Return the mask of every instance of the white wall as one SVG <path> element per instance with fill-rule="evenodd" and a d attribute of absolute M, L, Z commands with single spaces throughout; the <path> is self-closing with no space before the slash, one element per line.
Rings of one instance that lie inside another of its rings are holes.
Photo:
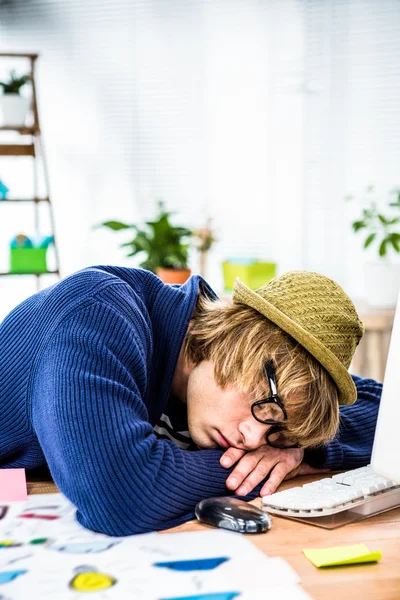
<path fill-rule="evenodd" d="M 306 268 L 324 271 L 340 281 L 353 296 L 363 296 L 362 264 L 367 261 L 376 259 L 377 252 L 374 248 L 369 252 L 362 251 L 363 236 L 355 236 L 350 229 L 350 222 L 360 216 L 361 208 L 357 201 L 345 202 L 346 194 L 360 195 L 370 183 L 377 186 L 377 200 L 385 204 L 388 190 L 400 185 L 400 39 L 399 35 L 400 3 L 396 0 L 322 0 L 305 2 L 306 71 L 308 84 L 305 118 L 305 158 L 306 256 Z"/>
<path fill-rule="evenodd" d="M 118 248 L 119 237 L 106 231 L 92 231 L 92 225 L 109 218 L 139 220 L 151 214 L 156 197 L 164 198 L 169 207 L 177 209 L 182 223 L 199 226 L 211 215 L 219 242 L 211 255 L 208 277 L 218 291 L 221 287 L 220 261 L 229 255 L 256 256 L 277 261 L 281 272 L 294 268 L 316 269 L 333 276 L 355 296 L 363 292 L 359 272 L 363 257 L 349 224 L 356 207 L 344 204 L 344 196 L 374 182 L 390 189 L 396 182 L 400 148 L 399 89 L 400 51 L 396 27 L 400 14 L 400 4 L 395 0 L 271 0 L 267 2 L 231 0 L 150 0 L 85 1 L 18 0 L 0 7 L 0 49 L 5 50 L 38 50 L 41 54 L 38 71 L 41 115 L 49 163 L 63 275 L 90 264 L 107 263 L 131 264 Z M 27 282 L 0 279 L 0 313 L 29 292 Z M 28 228 L 22 217 L 0 214 L 0 261 L 5 257 L 9 235 Z M 29 186 L 19 162 L 17 169 L 18 184 Z M 11 172 L 1 162 L 0 177 L 8 181 Z"/>

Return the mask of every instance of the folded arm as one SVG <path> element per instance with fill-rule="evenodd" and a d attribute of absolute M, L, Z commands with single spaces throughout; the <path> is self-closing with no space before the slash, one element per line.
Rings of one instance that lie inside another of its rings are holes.
<path fill-rule="evenodd" d="M 193 517 L 195 504 L 203 498 L 230 493 L 225 486 L 227 472 L 219 463 L 222 452 L 216 449 L 193 452 L 180 449 L 171 442 L 157 439 L 147 418 L 147 410 L 142 398 L 146 393 L 147 348 L 141 347 L 141 337 L 132 337 L 132 327 L 125 316 L 109 306 L 99 306 L 95 303 L 73 315 L 59 327 L 42 356 L 32 386 L 32 414 L 35 430 L 54 479 L 60 490 L 74 503 L 78 510 L 77 517 L 81 524 L 93 530 L 119 536 L 168 528 Z"/>

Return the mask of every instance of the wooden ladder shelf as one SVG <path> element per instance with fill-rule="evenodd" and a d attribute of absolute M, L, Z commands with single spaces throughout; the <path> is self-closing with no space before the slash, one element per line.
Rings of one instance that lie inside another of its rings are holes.
<path fill-rule="evenodd" d="M 26 198 L 6 198 L 0 201 L 0 211 L 2 206 L 17 203 L 34 203 L 34 218 L 35 234 L 40 235 L 40 222 L 39 205 L 47 204 L 49 212 L 51 232 L 53 239 L 55 254 L 55 269 L 42 272 L 0 272 L 0 276 L 31 275 L 36 276 L 37 289 L 40 289 L 40 276 L 51 274 L 60 276 L 59 257 L 54 224 L 54 218 L 49 189 L 49 175 L 41 141 L 41 133 L 37 102 L 35 75 L 35 67 L 38 54 L 30 53 L 0 53 L 0 59 L 24 58 L 28 60 L 30 66 L 29 79 L 32 90 L 32 103 L 31 108 L 33 119 L 32 125 L 26 126 L 12 126 L 6 125 L 0 126 L 0 140 L 2 132 L 16 132 L 22 138 L 20 143 L 0 143 L 0 157 L 32 157 L 34 173 L 34 188 L 32 197 Z M 39 162 L 41 164 L 45 189 L 45 195 L 40 197 L 38 188 L 39 174 Z"/>

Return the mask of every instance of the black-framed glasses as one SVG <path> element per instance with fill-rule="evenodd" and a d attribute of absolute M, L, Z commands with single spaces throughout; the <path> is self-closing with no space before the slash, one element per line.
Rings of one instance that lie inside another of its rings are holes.
<path fill-rule="evenodd" d="M 251 407 L 251 411 L 253 416 L 257 421 L 271 426 L 266 435 L 266 442 L 273 447 L 282 449 L 298 447 L 298 444 L 285 428 L 285 422 L 287 419 L 287 414 L 284 406 L 278 395 L 277 390 L 276 377 L 272 361 L 267 361 L 264 366 L 264 372 L 269 385 L 270 393 L 270 397 L 254 402 Z"/>

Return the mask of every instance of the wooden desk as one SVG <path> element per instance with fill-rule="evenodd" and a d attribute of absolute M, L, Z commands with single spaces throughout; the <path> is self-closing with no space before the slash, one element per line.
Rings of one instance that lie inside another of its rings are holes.
<path fill-rule="evenodd" d="M 300 576 L 304 589 L 316 600 L 400 600 L 400 571 L 399 567 L 400 549 L 400 509 L 396 509 L 335 530 L 327 530 L 273 516 L 273 526 L 270 532 L 260 535 L 247 535 L 248 539 L 269 556 L 280 556 L 287 560 Z M 326 547 L 365 543 L 370 550 L 380 549 L 383 557 L 379 563 L 321 569 L 314 567 L 302 553 L 302 548 Z M 28 483 L 28 493 L 49 493 L 58 491 L 54 483 Z M 206 530 L 207 526 L 202 525 L 196 521 L 192 521 L 178 527 L 168 530 L 168 532 L 176 532 Z M 320 476 L 305 476 L 283 483 L 280 490 L 320 478 Z M 253 502 L 259 504 L 259 499 Z"/>
<path fill-rule="evenodd" d="M 269 556 L 280 556 L 287 560 L 300 576 L 304 589 L 316 600 L 400 600 L 400 571 L 399 567 L 400 551 L 400 509 L 396 509 L 335 530 L 327 530 L 273 516 L 273 527 L 267 534 L 255 535 L 247 535 L 248 539 Z M 319 569 L 313 566 L 300 550 L 304 548 L 326 547 L 355 544 L 364 542 L 370 550 L 380 549 L 383 553 L 380 563 Z M 178 532 L 209 529 L 197 522 L 193 521 L 167 531 Z M 321 476 L 305 476 L 283 483 L 280 490 L 318 479 Z M 261 500 L 254 500 L 255 505 L 259 504 Z M 276 600 L 280 600 L 278 594 Z"/>

